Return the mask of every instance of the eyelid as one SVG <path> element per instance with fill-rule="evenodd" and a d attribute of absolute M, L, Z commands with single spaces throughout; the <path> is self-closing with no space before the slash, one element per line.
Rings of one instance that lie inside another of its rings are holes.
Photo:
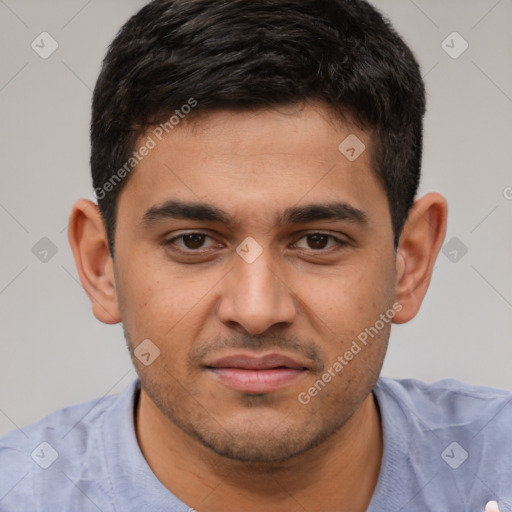
<path fill-rule="evenodd" d="M 203 236 L 210 239 L 215 240 L 213 236 L 206 232 L 195 230 L 190 230 L 182 232 L 170 238 L 163 239 L 163 246 L 170 246 L 174 245 L 174 250 L 184 253 L 199 253 L 204 252 L 209 249 L 207 248 L 192 249 L 177 247 L 174 243 L 176 240 L 181 239 L 185 236 L 194 234 Z"/>
<path fill-rule="evenodd" d="M 349 245 L 349 242 L 345 239 L 339 237 L 329 232 L 326 232 L 315 230 L 309 231 L 304 232 L 298 237 L 294 243 L 294 246 L 300 240 L 308 236 L 314 235 L 316 234 L 320 235 L 325 236 L 335 241 L 337 247 L 331 247 L 324 249 L 312 249 L 298 248 L 304 250 L 308 250 L 312 252 L 317 253 L 332 251 L 334 249 L 343 247 Z"/>

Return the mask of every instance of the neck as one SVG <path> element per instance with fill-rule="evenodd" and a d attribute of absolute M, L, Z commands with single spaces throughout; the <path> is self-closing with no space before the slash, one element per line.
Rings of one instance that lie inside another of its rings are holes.
<path fill-rule="evenodd" d="M 246 510 L 257 512 L 280 512 L 285 508 L 291 510 L 299 509 L 317 512 L 339 508 L 356 512 L 366 510 L 369 504 L 378 480 L 383 450 L 382 430 L 379 410 L 372 394 L 368 396 L 344 426 L 320 445 L 286 461 L 277 463 L 250 463 L 232 460 L 219 456 L 186 434 L 163 415 L 142 389 L 135 414 L 136 434 L 140 448 L 150 468 L 163 485 L 179 499 L 199 512 L 219 512 L 231 509 Z"/>

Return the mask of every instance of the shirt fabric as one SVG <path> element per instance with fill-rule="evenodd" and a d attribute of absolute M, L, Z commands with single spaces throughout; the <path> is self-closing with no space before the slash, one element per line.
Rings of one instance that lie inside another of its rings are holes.
<path fill-rule="evenodd" d="M 512 511 L 512 392 L 465 384 L 450 378 L 429 384 L 415 379 L 398 380 L 380 377 L 373 391 L 381 413 L 383 432 L 383 456 L 379 478 L 368 512 L 483 512 L 487 500 L 497 500 L 502 512 Z M 134 408 L 140 389 L 140 382 L 137 378 L 121 395 L 105 397 L 59 410 L 27 428 L 16 430 L 0 438 L 0 512 L 143 512 L 191 512 L 191 508 L 175 497 L 153 474 L 138 446 L 134 428 Z"/>

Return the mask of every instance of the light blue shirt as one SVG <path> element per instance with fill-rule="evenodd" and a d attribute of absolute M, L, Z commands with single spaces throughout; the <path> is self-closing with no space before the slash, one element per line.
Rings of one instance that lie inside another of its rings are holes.
<path fill-rule="evenodd" d="M 482 512 L 487 501 L 495 499 L 503 512 L 512 510 L 512 392 L 464 384 L 450 378 L 430 384 L 413 379 L 398 380 L 380 378 L 374 391 L 381 412 L 384 441 L 384 451 L 379 479 L 368 512 Z M 57 411 L 32 426 L 12 432 L 0 438 L 0 512 L 7 512 L 164 512 L 189 512 L 190 508 L 163 486 L 148 466 L 137 443 L 134 428 L 134 403 L 140 388 L 140 380 L 135 380 L 122 395 L 105 397 Z"/>

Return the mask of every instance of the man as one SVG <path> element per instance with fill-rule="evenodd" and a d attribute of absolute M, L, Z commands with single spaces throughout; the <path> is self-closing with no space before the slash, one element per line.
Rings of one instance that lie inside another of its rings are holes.
<path fill-rule="evenodd" d="M 91 168 L 98 205 L 86 200 L 77 201 L 70 217 L 69 238 L 82 283 L 91 301 L 94 315 L 105 324 L 122 322 L 138 378 L 122 395 L 66 408 L 21 431 L 12 432 L 0 440 L 0 510 L 200 511 L 460 511 L 509 510 L 512 503 L 511 392 L 463 384 L 451 379 L 433 383 L 379 378 L 392 324 L 408 322 L 419 311 L 446 229 L 447 202 L 436 192 L 415 199 L 420 173 L 425 92 L 417 63 L 406 45 L 376 10 L 361 0 L 157 0 L 147 5 L 124 25 L 109 49 L 93 95 Z"/>

